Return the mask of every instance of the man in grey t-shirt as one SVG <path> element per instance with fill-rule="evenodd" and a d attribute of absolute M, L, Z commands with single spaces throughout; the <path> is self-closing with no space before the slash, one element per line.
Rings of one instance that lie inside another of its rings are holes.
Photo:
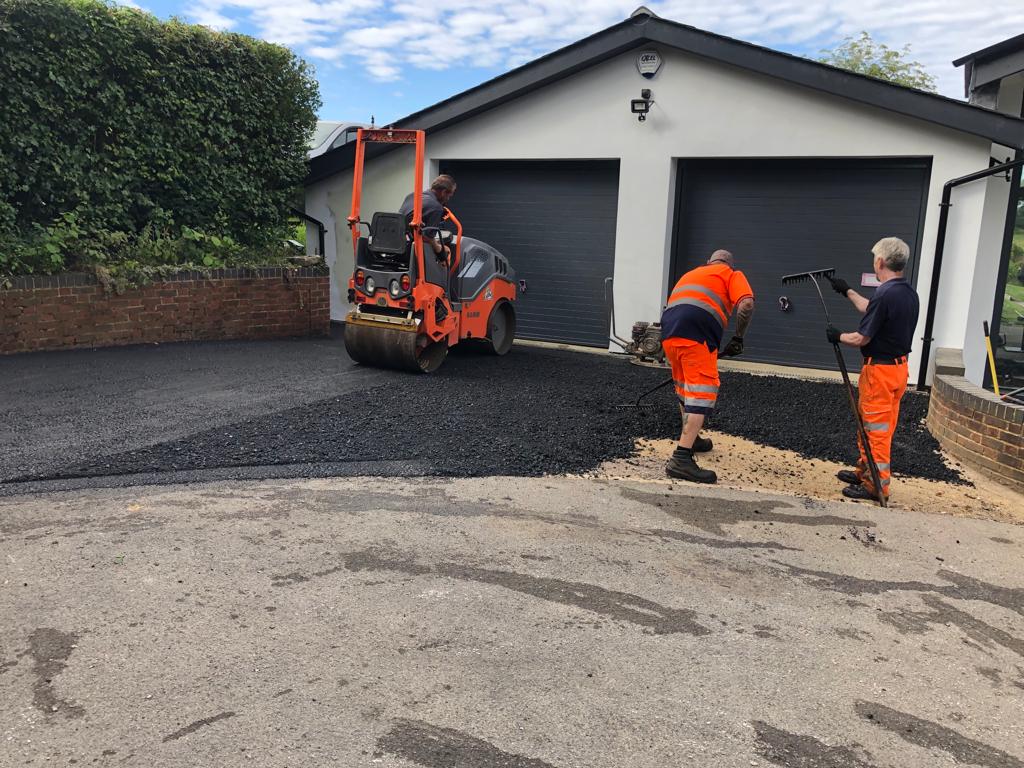
<path fill-rule="evenodd" d="M 455 180 L 450 175 L 442 174 L 433 181 L 430 189 L 422 192 L 422 227 L 440 227 L 445 214 L 444 208 L 457 190 Z M 411 222 L 414 204 L 414 193 L 409 193 L 398 211 L 405 216 L 407 224 Z M 423 238 L 433 249 L 435 254 L 440 257 L 448 249 L 438 240 L 432 237 Z"/>

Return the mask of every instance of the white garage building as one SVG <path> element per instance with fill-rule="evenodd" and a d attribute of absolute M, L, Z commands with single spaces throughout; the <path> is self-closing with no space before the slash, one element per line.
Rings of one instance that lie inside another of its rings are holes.
<path fill-rule="evenodd" d="M 451 206 L 470 234 L 502 250 L 529 287 L 519 304 L 520 337 L 602 347 L 609 346 L 604 278 L 612 276 L 618 325 L 656 319 L 676 277 L 720 247 L 731 250 L 754 287 L 758 304 L 745 359 L 787 365 L 831 368 L 835 360 L 824 339 L 821 311 L 811 286 L 782 288 L 781 274 L 833 266 L 853 284 L 871 269 L 870 247 L 880 236 L 899 235 L 912 246 L 911 277 L 923 299 L 918 339 L 924 336 L 945 182 L 990 167 L 990 157 L 1002 162 L 1024 146 L 1024 121 L 1020 117 L 1024 75 L 1010 75 L 995 98 L 1001 111 L 919 92 L 661 19 L 642 8 L 628 20 L 397 122 L 394 126 L 427 130 L 426 177 L 451 172 L 459 186 Z M 993 313 L 1011 186 L 1003 175 L 960 186 L 953 191 L 930 346 L 963 348 L 969 377 L 980 383 L 985 368 L 981 322 Z M 354 146 L 344 145 L 310 161 L 305 212 L 327 225 L 326 252 L 333 271 L 332 319 L 342 320 L 347 310 L 344 287 L 353 265 L 346 219 L 350 206 Z M 368 150 L 362 212 L 395 211 L 413 184 L 411 148 Z M 828 298 L 839 325 L 853 328 L 857 321 L 847 303 L 831 292 Z M 912 381 L 922 368 L 922 342 L 918 342 L 911 363 Z M 646 120 L 631 110 L 649 88 Z"/>

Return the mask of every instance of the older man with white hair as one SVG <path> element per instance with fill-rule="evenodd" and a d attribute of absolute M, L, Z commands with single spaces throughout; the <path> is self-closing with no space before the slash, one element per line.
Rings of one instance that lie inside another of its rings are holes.
<path fill-rule="evenodd" d="M 859 381 L 859 408 L 878 474 L 881 487 L 875 488 L 868 468 L 866 451 L 858 436 L 860 455 L 856 470 L 840 470 L 837 477 L 850 485 L 842 491 L 844 496 L 855 499 L 875 499 L 889 496 L 891 472 L 891 445 L 898 418 L 900 401 L 906 389 L 908 377 L 907 357 L 911 351 L 913 334 L 918 320 L 920 298 L 903 275 L 910 255 L 909 246 L 897 237 L 886 237 L 877 242 L 872 249 L 874 273 L 880 284 L 870 300 L 857 293 L 843 279 L 832 279 L 833 288 L 848 299 L 863 316 L 858 331 L 842 333 L 830 325 L 827 330 L 827 339 L 833 343 L 841 343 L 861 349 L 864 361 Z"/>

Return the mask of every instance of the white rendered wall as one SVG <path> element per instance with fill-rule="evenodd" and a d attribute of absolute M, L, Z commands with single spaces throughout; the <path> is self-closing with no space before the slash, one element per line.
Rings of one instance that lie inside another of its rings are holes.
<path fill-rule="evenodd" d="M 641 319 L 656 320 L 668 289 L 676 158 L 739 157 L 933 157 L 933 166 L 917 282 L 923 306 L 927 298 L 943 182 L 988 166 L 990 142 L 933 125 L 660 47 L 665 62 L 657 77 L 649 82 L 637 74 L 634 53 L 627 53 L 430 136 L 427 141 L 427 171 L 439 160 L 506 159 L 620 159 L 620 172 L 615 267 L 615 305 L 622 326 Z M 984 183 L 960 190 L 951 213 L 933 346 L 964 347 L 970 301 L 985 198 Z M 411 151 L 397 150 L 367 165 L 363 211 L 396 210 L 411 184 Z M 307 212 L 320 219 L 332 209 L 337 222 L 345 224 L 352 174 L 344 172 L 307 189 Z M 655 103 L 647 121 L 641 124 L 629 112 L 629 100 L 651 87 Z M 337 261 L 339 276 L 345 281 L 351 269 L 351 246 L 346 239 Z M 332 297 L 332 318 L 342 319 L 346 310 L 344 291 Z M 921 345 L 918 340 L 910 363 L 915 378 Z M 755 254 L 737 254 L 740 269 L 744 259 L 756 259 Z M 923 336 L 925 306 L 915 338 Z M 451 207 L 458 213 L 457 193 Z"/>

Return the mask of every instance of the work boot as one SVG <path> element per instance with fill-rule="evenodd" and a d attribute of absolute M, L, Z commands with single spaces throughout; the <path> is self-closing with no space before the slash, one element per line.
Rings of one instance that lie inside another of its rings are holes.
<path fill-rule="evenodd" d="M 714 471 L 702 469 L 694 461 L 692 449 L 677 447 L 666 466 L 666 474 L 671 477 L 699 483 L 712 484 L 717 483 L 717 476 Z"/>
<path fill-rule="evenodd" d="M 879 501 L 878 496 L 867 488 L 862 484 L 850 485 L 842 490 L 843 496 L 851 499 L 871 501 Z"/>
<path fill-rule="evenodd" d="M 692 451 L 695 453 L 702 453 L 711 451 L 713 448 L 713 444 L 711 439 L 698 436 L 695 441 L 692 447 Z"/>
<path fill-rule="evenodd" d="M 837 472 L 837 478 L 841 481 L 849 485 L 858 486 L 862 482 L 861 478 L 856 471 L 843 469 Z"/>

